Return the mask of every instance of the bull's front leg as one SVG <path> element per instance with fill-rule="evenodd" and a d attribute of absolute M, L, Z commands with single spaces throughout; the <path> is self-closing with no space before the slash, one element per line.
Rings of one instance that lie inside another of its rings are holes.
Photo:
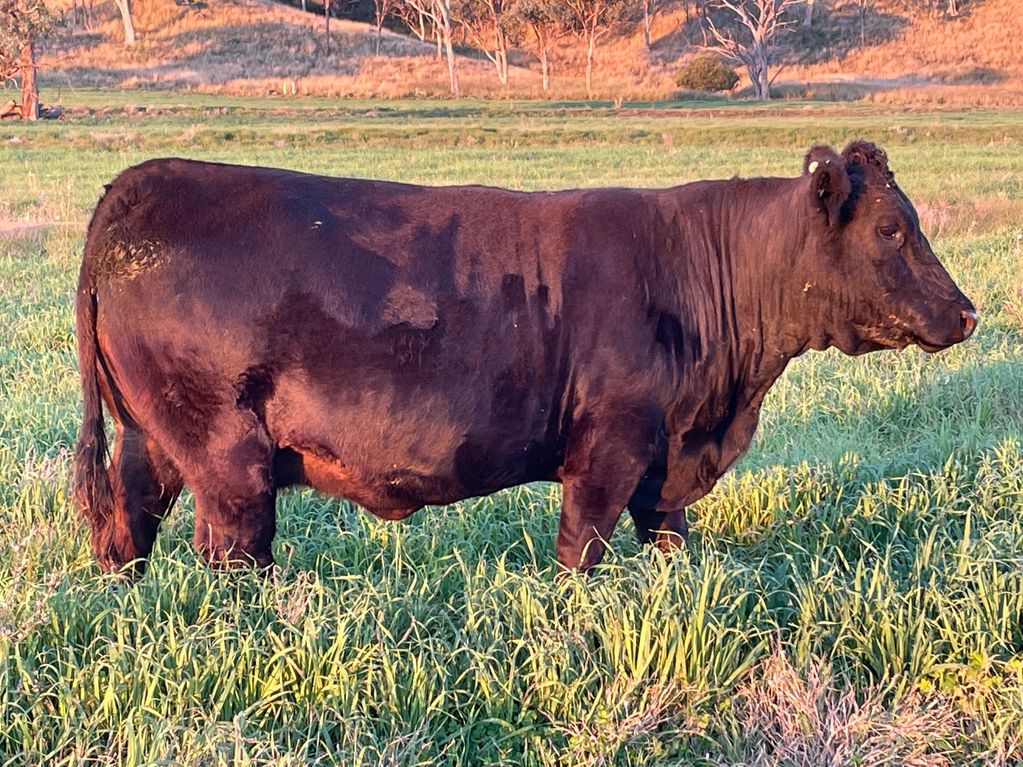
<path fill-rule="evenodd" d="M 587 570 L 600 562 L 615 526 L 651 459 L 659 415 L 644 408 L 615 407 L 613 414 L 603 418 L 593 415 L 584 416 L 569 441 L 562 473 L 563 499 L 556 548 L 558 562 L 565 568 Z"/>
<path fill-rule="evenodd" d="M 653 544 L 666 553 L 684 547 L 689 532 L 685 508 L 676 511 L 662 512 L 640 508 L 630 501 L 629 510 L 634 522 L 638 539 L 641 544 Z"/>
<path fill-rule="evenodd" d="M 680 504 L 675 510 L 664 510 L 663 491 L 667 478 L 667 465 L 669 438 L 663 426 L 658 430 L 655 442 L 655 457 L 647 469 L 628 503 L 628 507 L 634 523 L 638 540 L 642 545 L 653 544 L 666 553 L 684 547 L 689 532 L 685 510 Z"/>

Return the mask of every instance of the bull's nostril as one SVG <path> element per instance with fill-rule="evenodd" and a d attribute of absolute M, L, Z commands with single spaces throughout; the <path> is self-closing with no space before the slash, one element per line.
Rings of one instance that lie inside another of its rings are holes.
<path fill-rule="evenodd" d="M 970 337 L 976 328 L 978 321 L 978 317 L 975 311 L 961 311 L 961 327 L 964 340 Z"/>

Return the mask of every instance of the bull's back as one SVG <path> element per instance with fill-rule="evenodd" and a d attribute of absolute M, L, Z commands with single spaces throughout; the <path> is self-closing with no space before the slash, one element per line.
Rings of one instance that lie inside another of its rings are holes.
<path fill-rule="evenodd" d="M 98 283 L 148 274 L 148 281 L 169 277 L 186 282 L 195 273 L 193 296 L 214 302 L 236 294 L 248 303 L 277 301 L 282 293 L 305 292 L 325 301 L 353 326 L 377 327 L 404 321 L 421 325 L 427 318 L 423 299 L 456 296 L 469 301 L 486 301 L 503 290 L 507 301 L 515 302 L 520 279 L 525 291 L 535 291 L 541 282 L 558 310 L 565 218 L 555 196 L 544 202 L 533 195 L 485 187 L 424 187 L 388 182 L 323 177 L 276 169 L 223 165 L 183 160 L 154 160 L 126 170 L 113 182 L 93 217 L 86 250 L 87 265 Z"/>

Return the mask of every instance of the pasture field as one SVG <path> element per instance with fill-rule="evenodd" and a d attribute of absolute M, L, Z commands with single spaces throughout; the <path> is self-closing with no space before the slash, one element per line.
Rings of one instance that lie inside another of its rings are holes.
<path fill-rule="evenodd" d="M 906 112 L 865 107 L 626 106 L 505 102 L 291 102 L 206 96 L 76 94 L 88 111 L 56 124 L 0 125 L 0 747 L 0 765 L 691 765 L 1004 765 L 1023 763 L 1023 141 L 1023 112 Z M 164 525 L 145 577 L 135 585 L 97 572 L 85 528 L 67 499 L 69 459 L 80 416 L 71 306 L 86 221 L 102 184 L 128 164 L 167 154 L 426 183 L 480 182 L 532 189 L 585 185 L 668 185 L 698 178 L 798 173 L 809 144 L 869 138 L 884 146 L 938 253 L 982 315 L 973 340 L 934 357 L 913 349 L 852 359 L 833 351 L 798 358 L 771 392 L 750 453 L 689 513 L 693 531 L 687 549 L 669 559 L 637 546 L 629 520 L 618 525 L 606 563 L 590 577 L 553 578 L 559 486 L 538 485 L 422 512 L 403 523 L 380 522 L 347 503 L 306 492 L 288 492 L 280 501 L 276 578 L 209 571 L 191 549 L 192 500 L 186 494 Z"/>

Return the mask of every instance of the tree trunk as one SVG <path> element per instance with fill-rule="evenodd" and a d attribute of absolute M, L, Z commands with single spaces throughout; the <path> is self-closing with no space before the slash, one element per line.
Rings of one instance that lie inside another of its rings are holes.
<path fill-rule="evenodd" d="M 324 5 L 325 31 L 325 37 L 326 55 L 330 57 L 331 50 L 330 27 L 330 0 L 325 0 Z"/>
<path fill-rule="evenodd" d="M 542 75 L 542 89 L 545 94 L 548 93 L 550 81 L 550 66 L 549 55 L 546 50 L 541 50 L 540 54 Z"/>
<path fill-rule="evenodd" d="M 813 15 L 815 0 L 806 0 L 805 5 L 805 14 L 802 22 L 802 26 L 807 27 L 811 27 L 812 25 Z"/>
<path fill-rule="evenodd" d="M 378 2 L 376 5 L 375 22 L 376 29 L 375 50 L 375 55 L 379 56 L 382 33 L 382 29 L 386 16 L 387 10 Z"/>
<path fill-rule="evenodd" d="M 651 47 L 651 23 L 650 4 L 651 0 L 643 0 L 642 4 L 643 8 L 643 36 L 644 46 L 647 51 L 649 51 Z"/>
<path fill-rule="evenodd" d="M 507 51 L 498 49 L 492 52 L 485 50 L 485 54 L 495 67 L 499 81 L 503 85 L 507 85 L 508 81 L 508 72 Z"/>
<path fill-rule="evenodd" d="M 451 37 L 450 29 L 446 36 L 446 50 L 449 73 L 450 88 L 451 94 L 457 97 L 460 96 L 459 84 L 457 75 L 456 64 Z"/>
<path fill-rule="evenodd" d="M 586 75 L 586 86 L 588 98 L 592 98 L 592 71 L 595 43 L 595 34 L 588 35 L 587 44 Z"/>
<path fill-rule="evenodd" d="M 757 98 L 761 100 L 771 100 L 770 85 L 768 74 L 768 67 L 766 51 L 762 45 L 756 47 L 754 54 L 756 56 L 757 66 L 758 83 L 757 90 Z"/>
<path fill-rule="evenodd" d="M 758 74 L 755 62 L 751 59 L 747 59 L 744 63 L 745 63 L 747 74 L 754 92 L 754 97 L 759 100 L 760 99 Z"/>
<path fill-rule="evenodd" d="M 958 0 L 948 0 L 947 12 L 949 16 L 956 17 L 960 14 L 959 13 Z"/>
<path fill-rule="evenodd" d="M 37 120 L 39 116 L 39 104 L 34 47 L 34 43 L 31 37 L 22 46 L 20 56 L 21 78 L 21 113 L 22 119 Z"/>
<path fill-rule="evenodd" d="M 131 15 L 131 11 L 130 0 L 115 0 L 115 3 L 121 15 L 125 38 L 124 42 L 126 46 L 133 46 L 136 42 L 136 34 Z"/>
<path fill-rule="evenodd" d="M 434 0 L 436 12 L 435 23 L 438 35 L 438 45 L 443 41 L 449 73 L 450 93 L 458 98 L 460 94 L 456 66 L 456 61 L 453 49 L 453 33 L 449 0 Z"/>
<path fill-rule="evenodd" d="M 508 47 L 507 39 L 499 21 L 494 19 L 495 31 L 495 63 L 497 70 L 499 80 L 503 86 L 508 84 L 508 57 L 507 53 Z"/>

